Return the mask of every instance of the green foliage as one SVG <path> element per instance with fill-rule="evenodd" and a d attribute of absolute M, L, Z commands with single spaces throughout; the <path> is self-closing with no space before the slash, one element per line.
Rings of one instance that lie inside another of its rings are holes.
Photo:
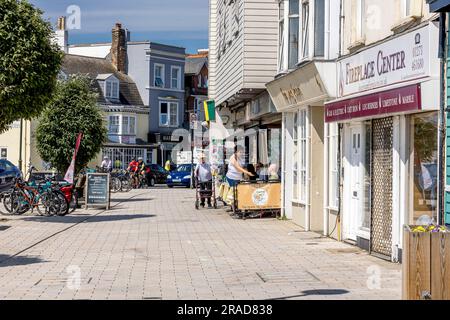
<path fill-rule="evenodd" d="M 45 161 L 50 163 L 60 172 L 64 173 L 70 165 L 78 133 L 83 133 L 83 139 L 77 156 L 76 167 L 76 173 L 88 164 L 101 150 L 102 144 L 106 141 L 107 131 L 100 109 L 97 104 L 97 95 L 92 89 L 91 81 L 85 77 L 81 76 L 74 76 L 65 81 L 57 84 L 56 92 L 52 101 L 42 114 L 36 131 L 37 147 L 41 157 Z"/>
<path fill-rule="evenodd" d="M 5 131 L 12 122 L 19 119 L 30 119 L 39 115 L 49 101 L 56 84 L 56 80 L 62 61 L 63 54 L 52 40 L 53 32 L 51 25 L 42 19 L 42 12 L 34 7 L 25 0 L 0 0 L 0 132 Z"/>

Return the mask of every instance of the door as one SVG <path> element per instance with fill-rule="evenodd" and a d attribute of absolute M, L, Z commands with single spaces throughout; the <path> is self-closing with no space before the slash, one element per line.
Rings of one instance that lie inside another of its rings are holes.
<path fill-rule="evenodd" d="M 347 168 L 347 174 L 348 180 L 346 193 L 347 195 L 347 201 L 344 222 L 344 238 L 350 240 L 357 241 L 358 225 L 358 221 L 360 221 L 363 210 L 362 206 L 364 197 L 364 192 L 363 188 L 364 184 L 364 157 L 363 130 L 362 124 L 351 126 L 348 131 L 349 140 L 349 146 L 347 149 L 347 159 L 348 163 Z"/>

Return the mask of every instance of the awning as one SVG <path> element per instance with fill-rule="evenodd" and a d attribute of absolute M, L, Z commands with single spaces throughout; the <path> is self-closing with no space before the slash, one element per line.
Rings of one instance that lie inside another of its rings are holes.
<path fill-rule="evenodd" d="M 329 62 L 313 61 L 305 64 L 293 71 L 267 84 L 266 86 L 278 112 L 286 112 L 298 107 L 309 105 L 323 105 L 326 100 L 333 99 L 337 96 L 336 66 L 335 62 Z"/>

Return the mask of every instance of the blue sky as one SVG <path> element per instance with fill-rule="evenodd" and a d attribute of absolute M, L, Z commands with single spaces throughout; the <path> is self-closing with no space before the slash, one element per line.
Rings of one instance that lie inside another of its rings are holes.
<path fill-rule="evenodd" d="M 208 0 L 73 0 L 28 0 L 33 4 L 44 11 L 44 17 L 55 24 L 58 17 L 64 15 L 71 17 L 72 13 L 67 13 L 68 8 L 72 5 L 78 6 L 81 14 L 80 29 L 70 30 L 69 39 L 70 44 L 98 42 L 111 42 L 111 30 L 116 22 L 120 22 L 131 31 L 131 41 L 148 40 L 185 47 L 187 52 L 194 53 L 198 49 L 208 47 Z"/>

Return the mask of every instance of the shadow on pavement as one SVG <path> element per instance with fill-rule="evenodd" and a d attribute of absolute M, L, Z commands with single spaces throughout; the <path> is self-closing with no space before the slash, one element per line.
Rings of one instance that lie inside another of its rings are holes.
<path fill-rule="evenodd" d="M 119 221 L 139 219 L 152 218 L 157 216 L 150 214 L 144 215 L 146 214 L 110 215 L 105 214 L 103 215 L 93 216 L 89 217 L 83 216 L 68 216 L 60 217 L 56 216 L 50 217 L 28 217 L 21 220 L 32 222 L 43 222 L 48 223 L 46 222 L 61 223 L 71 223 L 71 224 L 83 222 L 84 223 L 93 223 L 106 222 Z"/>
<path fill-rule="evenodd" d="M 123 203 L 130 202 L 137 202 L 150 201 L 155 199 L 153 198 L 117 198 L 113 199 L 112 197 L 111 202 Z"/>
<path fill-rule="evenodd" d="M 34 256 L 10 256 L 8 255 L 0 254 L 0 268 L 4 267 L 19 266 L 32 264 L 46 262 L 46 261 Z"/>
<path fill-rule="evenodd" d="M 291 299 L 309 296 L 325 296 L 340 295 L 344 295 L 350 292 L 348 290 L 340 289 L 318 289 L 316 290 L 308 290 L 302 291 L 302 294 L 300 295 L 283 297 L 271 299 L 269 300 L 282 300 Z"/>

